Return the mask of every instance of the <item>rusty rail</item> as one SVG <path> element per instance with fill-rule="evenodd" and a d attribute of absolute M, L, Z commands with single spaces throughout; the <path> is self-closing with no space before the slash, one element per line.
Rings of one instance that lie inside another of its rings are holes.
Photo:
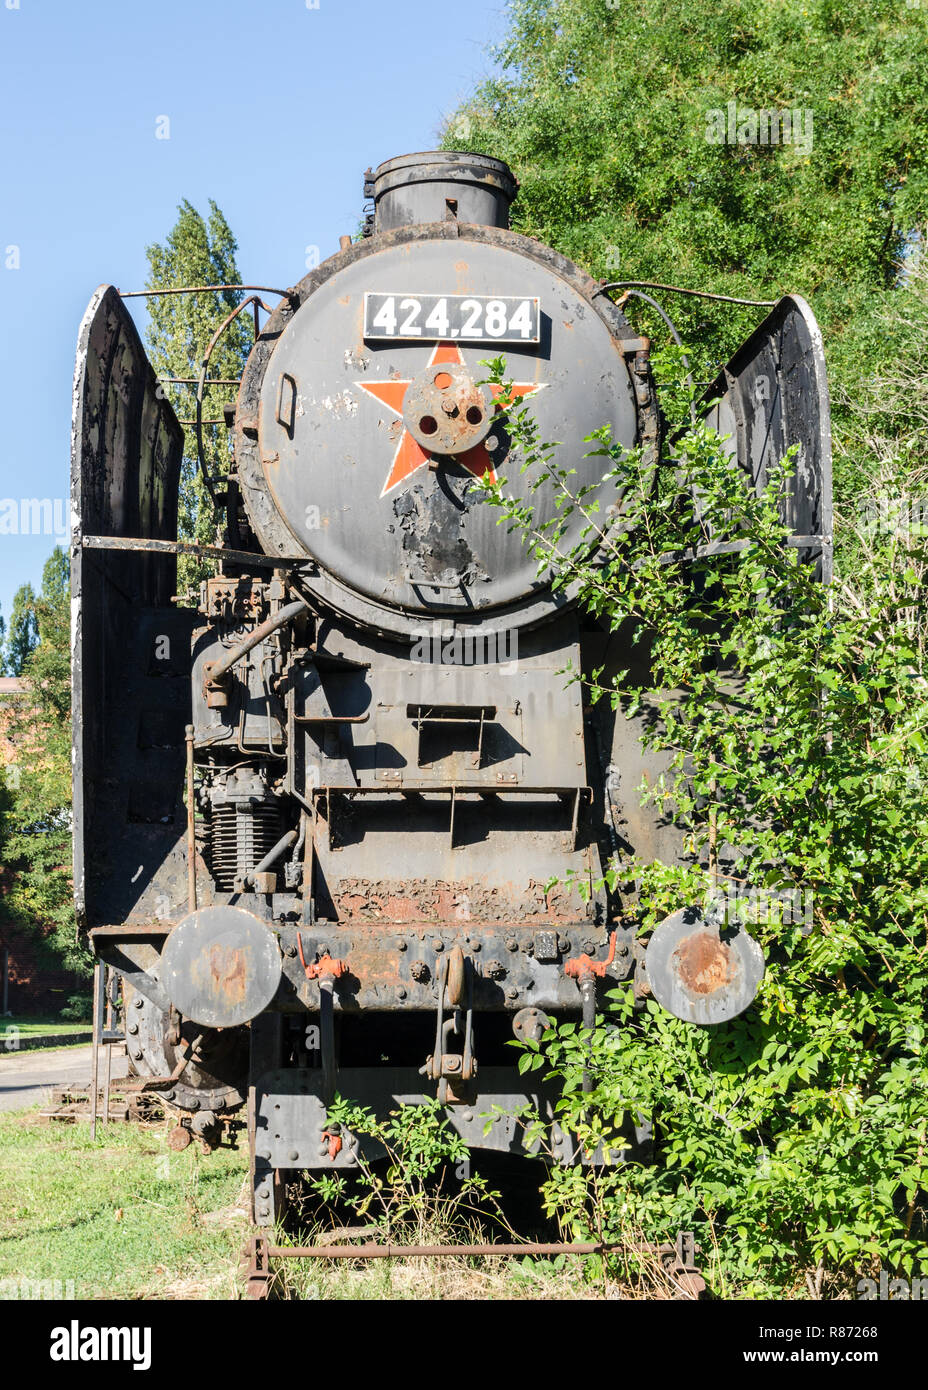
<path fill-rule="evenodd" d="M 146 552 L 156 554 L 190 555 L 196 558 L 213 559 L 256 567 L 277 568 L 306 562 L 308 557 L 274 556 L 183 541 L 173 541 L 151 538 L 138 538 L 115 536 L 84 535 L 81 542 L 83 549 L 95 549 Z"/>
<path fill-rule="evenodd" d="M 129 292 L 118 291 L 120 298 L 124 299 L 132 297 L 157 297 L 178 294 L 194 294 L 233 291 L 255 291 L 278 295 L 282 298 L 292 299 L 296 297 L 293 289 L 283 290 L 269 286 L 236 284 L 222 284 L 218 285 L 177 287 Z"/>
<path fill-rule="evenodd" d="M 245 1256 L 246 1290 L 248 1297 L 259 1299 L 268 1298 L 274 1276 L 269 1265 L 275 1259 L 349 1259 L 366 1260 L 400 1258 L 441 1258 L 464 1257 L 501 1258 L 525 1256 L 604 1254 L 619 1250 L 636 1255 L 652 1255 L 661 1260 L 670 1276 L 676 1280 L 682 1298 L 697 1300 L 705 1289 L 705 1282 L 694 1264 L 695 1244 L 692 1232 L 679 1232 L 676 1243 L 572 1242 L 531 1242 L 460 1245 L 401 1245 L 370 1243 L 354 1245 L 281 1246 L 271 1244 L 265 1235 L 253 1236 Z"/>

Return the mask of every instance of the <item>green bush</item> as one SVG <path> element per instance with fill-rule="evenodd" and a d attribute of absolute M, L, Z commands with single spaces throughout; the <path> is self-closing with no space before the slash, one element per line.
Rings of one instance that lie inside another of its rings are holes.
<path fill-rule="evenodd" d="M 756 1001 L 744 1015 L 725 1025 L 694 1029 L 649 1002 L 638 1010 L 627 986 L 611 992 L 611 1014 L 591 1035 L 570 1023 L 551 1030 L 521 1057 L 522 1070 L 545 1069 L 562 1081 L 561 1121 L 589 1150 L 619 1140 L 623 1121 L 645 1118 L 655 1125 L 655 1162 L 610 1170 L 554 1168 L 545 1195 L 575 1234 L 612 1239 L 631 1229 L 661 1239 L 694 1227 L 713 1287 L 748 1297 L 849 1290 L 874 1267 L 925 1274 L 926 1113 L 925 1013 L 928 996 L 928 684 L 923 673 L 925 530 L 861 523 L 858 571 L 826 589 L 785 541 L 775 502 L 792 462 L 755 498 L 706 427 L 686 427 L 655 495 L 639 451 L 622 452 L 601 430 L 587 440 L 625 504 L 622 530 L 609 527 L 589 489 L 579 493 L 555 446 L 542 444 L 527 405 L 510 412 L 516 457 L 532 488 L 546 478 L 561 494 L 557 517 L 541 525 L 500 479 L 487 497 L 561 585 L 577 585 L 582 605 L 647 658 L 613 677 L 594 671 L 588 692 L 629 717 L 648 704 L 645 739 L 668 760 L 668 773 L 642 792 L 679 824 L 685 855 L 677 868 L 626 860 L 609 864 L 606 880 L 612 891 L 636 876 L 638 893 L 620 909 L 643 933 L 674 910 L 753 886 L 775 904 L 807 904 L 807 921 L 777 908 L 751 929 L 766 950 L 767 972 Z M 741 553 L 682 559 L 711 538 L 745 543 Z M 564 523 L 579 508 L 587 518 L 583 545 L 565 549 Z M 675 363 L 664 361 L 675 378 L 664 398 L 687 404 Z M 592 1092 L 582 1091 L 583 1069 L 591 1072 Z M 489 367 L 502 382 L 504 362 Z"/>

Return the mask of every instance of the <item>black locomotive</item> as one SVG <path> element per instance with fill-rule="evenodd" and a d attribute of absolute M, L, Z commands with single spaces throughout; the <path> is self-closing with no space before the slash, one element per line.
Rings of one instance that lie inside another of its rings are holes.
<path fill-rule="evenodd" d="M 484 1112 L 548 1101 L 516 1076 L 507 1039 L 537 1035 L 549 1017 L 591 1012 L 599 988 L 624 978 L 694 1023 L 721 1022 L 749 1004 L 764 967 L 750 940 L 732 945 L 692 913 L 671 918 L 651 959 L 596 886 L 616 844 L 671 863 L 680 855 L 676 832 L 638 804 L 636 789 L 649 765 L 635 722 L 587 710 L 562 669 L 626 663 L 600 630 L 536 572 L 535 562 L 475 494 L 473 483 L 503 467 L 509 447 L 505 413 L 480 361 L 504 352 L 517 397 L 530 399 L 542 438 L 562 440 L 581 487 L 602 475 L 580 441 L 596 425 L 660 462 L 661 420 L 643 339 L 593 280 L 561 255 L 507 227 L 516 182 L 504 163 L 481 155 L 441 152 L 392 159 L 367 178 L 375 209 L 366 232 L 284 293 L 257 335 L 234 406 L 234 469 L 222 486 L 229 524 L 196 606 L 175 602 L 178 481 L 184 436 L 115 288 L 97 290 L 80 329 L 73 426 L 74 779 L 75 889 L 78 918 L 98 957 L 124 977 L 127 1039 L 134 1069 L 158 1082 L 183 1127 L 206 1138 L 248 1101 L 257 1223 L 275 1221 L 275 1171 L 350 1167 L 358 1159 L 358 1137 L 327 1129 L 327 1106 L 336 1091 L 381 1110 L 436 1094 L 469 1146 L 519 1150 L 520 1129 L 501 1120 L 485 1135 Z M 715 421 L 750 487 L 792 443 L 802 446 L 795 486 L 784 504 L 791 527 L 826 569 L 830 527 L 828 403 L 820 336 L 807 305 L 790 296 L 775 307 L 720 377 Z M 695 955 L 723 953 L 725 967 L 698 979 L 686 972 Z M 531 499 L 541 517 L 552 516 L 556 498 L 542 487 Z M 621 503 L 600 485 L 603 513 L 621 521 Z M 571 1137 L 551 1135 L 565 1162 L 575 1157 Z"/>

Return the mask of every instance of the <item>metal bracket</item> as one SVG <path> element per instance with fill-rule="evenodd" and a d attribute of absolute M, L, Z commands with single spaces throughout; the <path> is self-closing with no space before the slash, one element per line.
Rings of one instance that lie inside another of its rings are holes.
<path fill-rule="evenodd" d="M 434 1050 L 420 1070 L 421 1074 L 438 1083 L 437 1099 L 444 1105 L 466 1104 L 471 1097 L 477 1073 L 477 1063 L 473 1051 L 473 964 L 463 953 L 459 946 L 455 946 L 440 966 L 437 987 L 436 1030 Z M 463 1037 L 463 1048 L 460 1053 L 446 1050 L 452 1034 Z M 445 995 L 453 1012 L 445 1018 Z M 466 1008 L 460 1008 L 466 992 Z"/>

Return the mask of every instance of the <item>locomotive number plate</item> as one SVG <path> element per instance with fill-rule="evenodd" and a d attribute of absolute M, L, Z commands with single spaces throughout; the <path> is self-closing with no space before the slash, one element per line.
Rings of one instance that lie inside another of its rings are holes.
<path fill-rule="evenodd" d="M 485 296 L 397 294 L 366 292 L 364 309 L 364 335 L 365 339 L 388 340 L 400 339 L 484 341 L 534 343 L 540 342 L 540 307 L 538 297 L 491 297 Z"/>

